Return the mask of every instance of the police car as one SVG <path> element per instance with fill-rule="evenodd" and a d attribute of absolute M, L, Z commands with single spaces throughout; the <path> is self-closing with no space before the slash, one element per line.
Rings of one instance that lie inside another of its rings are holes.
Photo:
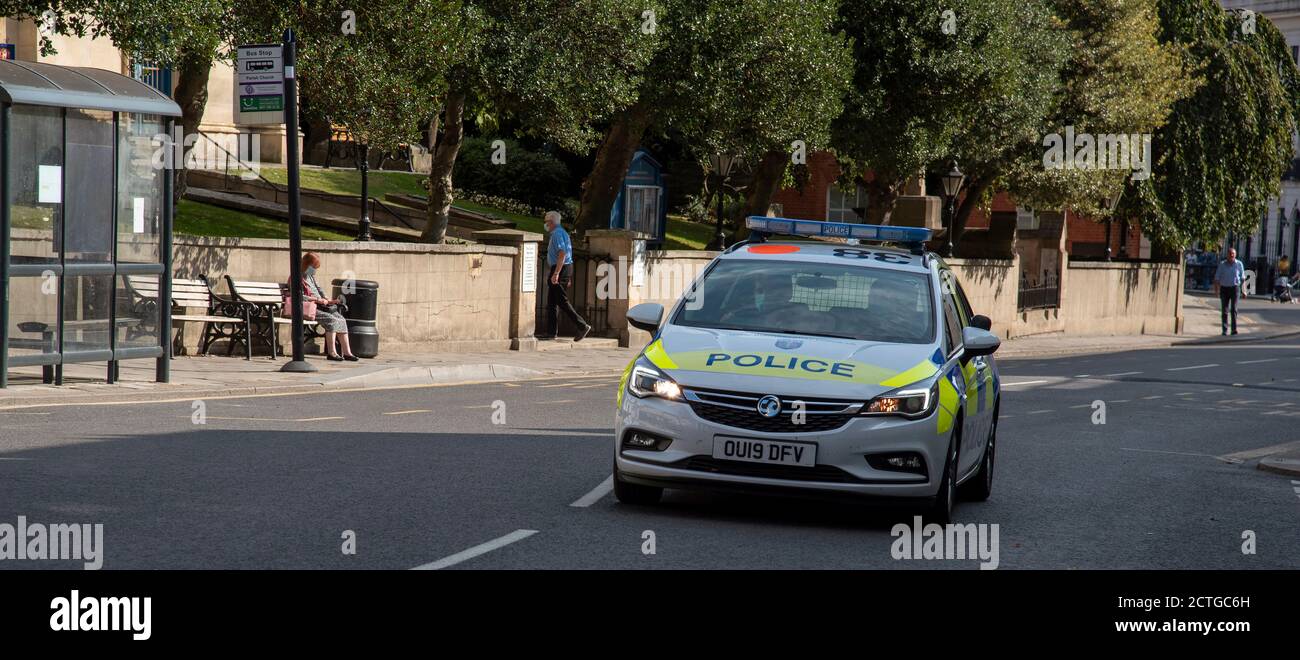
<path fill-rule="evenodd" d="M 922 505 L 936 522 L 949 521 L 959 490 L 971 500 L 987 500 L 992 486 L 1000 396 L 998 371 L 992 355 L 1000 345 L 987 317 L 975 315 L 959 282 L 942 259 L 922 249 L 931 234 L 927 229 L 752 217 L 746 221 L 753 235 L 717 257 L 666 315 L 662 304 L 641 304 L 628 311 L 629 323 L 652 334 L 651 342 L 623 373 L 617 400 L 614 485 L 619 501 L 637 504 L 658 503 L 665 488 L 695 488 L 877 498 Z M 848 243 L 811 240 L 776 240 L 776 236 L 848 238 Z"/>

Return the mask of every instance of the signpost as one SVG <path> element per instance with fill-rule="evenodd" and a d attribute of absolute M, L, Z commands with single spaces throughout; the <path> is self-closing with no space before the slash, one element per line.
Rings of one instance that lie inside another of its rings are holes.
<path fill-rule="evenodd" d="M 289 287 L 292 316 L 291 332 L 292 338 L 292 360 L 281 367 L 282 372 L 308 373 L 317 371 L 316 367 L 307 362 L 304 354 L 303 283 L 299 166 L 298 123 L 296 101 L 295 55 L 295 42 L 292 29 L 284 33 L 283 59 L 275 58 L 270 49 L 256 51 L 267 55 L 249 61 L 250 68 L 272 67 L 281 72 L 283 89 L 281 95 L 287 138 L 289 204 L 290 266 L 290 280 Z M 241 57 L 240 70 L 242 76 L 245 63 Z M 245 47 L 255 49 L 264 47 Z"/>
<path fill-rule="evenodd" d="M 283 122 L 286 109 L 287 88 L 285 71 L 287 46 L 279 44 L 247 45 L 238 47 L 237 55 L 235 83 L 236 125 L 250 125 L 279 124 Z"/>

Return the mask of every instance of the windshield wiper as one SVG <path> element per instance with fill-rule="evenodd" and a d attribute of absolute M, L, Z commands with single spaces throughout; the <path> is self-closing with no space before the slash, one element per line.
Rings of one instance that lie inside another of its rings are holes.
<path fill-rule="evenodd" d="M 778 331 L 766 331 L 769 332 L 774 332 L 782 334 L 788 334 L 806 336 L 812 336 L 832 338 L 837 338 L 862 341 L 859 338 L 851 336 L 839 335 L 823 333 L 808 332 L 793 330 L 780 330 Z"/>

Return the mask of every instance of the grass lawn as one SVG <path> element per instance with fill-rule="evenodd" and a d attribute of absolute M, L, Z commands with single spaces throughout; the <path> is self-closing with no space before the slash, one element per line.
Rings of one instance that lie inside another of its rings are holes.
<path fill-rule="evenodd" d="M 692 222 L 681 216 L 669 215 L 667 219 L 667 225 L 664 249 L 703 250 L 715 235 L 715 229 L 713 225 Z"/>
<path fill-rule="evenodd" d="M 320 168 L 301 168 L 302 187 L 330 193 L 360 195 L 360 173 L 353 169 L 335 167 L 327 170 Z M 667 220 L 666 249 L 702 250 L 713 237 L 713 226 L 691 222 L 680 216 L 670 215 Z M 369 174 L 370 195 L 381 200 L 389 193 L 423 196 L 427 194 L 422 185 L 423 175 L 404 172 L 371 170 Z M 503 219 L 515 222 L 518 229 L 538 233 L 545 233 L 542 219 L 510 212 L 464 200 L 457 200 L 453 206 L 470 211 L 491 214 Z M 287 185 L 287 172 L 285 168 L 263 166 L 262 175 L 276 184 Z"/>
<path fill-rule="evenodd" d="M 277 219 L 273 219 L 189 200 L 182 200 L 175 210 L 174 233 L 200 236 L 223 237 L 268 238 L 288 239 L 288 223 Z M 350 241 L 356 237 L 329 229 L 305 225 L 301 228 L 304 240 L 315 240 Z"/>

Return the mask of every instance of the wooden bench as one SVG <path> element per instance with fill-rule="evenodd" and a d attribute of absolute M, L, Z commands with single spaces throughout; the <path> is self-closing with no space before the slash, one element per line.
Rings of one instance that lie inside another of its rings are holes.
<path fill-rule="evenodd" d="M 175 327 L 182 328 L 184 323 L 204 323 L 204 328 L 198 353 L 204 356 L 212 344 L 221 339 L 228 339 L 227 356 L 232 355 L 237 343 L 244 346 L 246 358 L 251 360 L 251 342 L 249 338 L 249 311 L 213 290 L 209 279 L 205 277 L 198 279 L 173 278 L 172 283 L 172 302 L 171 319 Z M 133 306 L 141 312 L 149 312 L 158 305 L 158 281 L 156 276 L 126 276 L 125 287 L 131 297 Z M 183 329 L 172 343 L 172 356 L 183 351 Z M 185 314 L 186 308 L 201 308 L 207 311 L 203 314 Z"/>
<path fill-rule="evenodd" d="M 284 300 L 287 296 L 287 284 L 271 282 L 244 281 L 236 280 L 227 274 L 226 279 L 233 300 L 252 309 L 250 319 L 256 338 L 267 346 L 273 359 L 284 353 L 278 341 L 278 327 L 292 323 L 291 319 L 281 317 Z M 306 338 L 313 339 L 324 335 L 318 331 L 317 321 L 304 319 L 304 333 Z"/>

